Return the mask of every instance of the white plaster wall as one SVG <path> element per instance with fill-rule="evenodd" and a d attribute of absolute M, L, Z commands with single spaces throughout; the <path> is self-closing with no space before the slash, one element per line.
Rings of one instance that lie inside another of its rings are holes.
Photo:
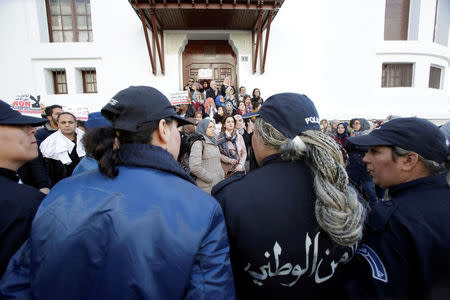
<path fill-rule="evenodd" d="M 445 46 L 449 45 L 448 41 L 449 37 L 449 33 L 450 27 L 449 23 L 450 15 L 450 0 L 441 0 L 439 1 L 438 12 L 438 17 L 436 31 L 436 38 L 437 42 Z"/>
<path fill-rule="evenodd" d="M 48 43 L 45 12 L 41 0 L 0 0 L 0 98 L 12 103 L 15 95 L 28 93 L 39 94 L 46 105 L 57 103 L 68 106 L 87 106 L 91 111 L 98 110 L 118 91 L 131 85 L 152 85 L 165 93 L 182 87 L 182 52 L 189 38 L 199 39 L 203 37 L 227 39 L 237 54 L 239 85 L 245 85 L 250 93 L 254 87 L 260 88 L 264 99 L 277 92 L 297 92 L 306 94 L 315 102 L 321 117 L 346 119 L 357 116 L 384 118 L 389 114 L 418 115 L 425 117 L 450 119 L 449 92 L 450 78 L 448 70 L 449 48 L 431 42 L 434 23 L 434 1 L 411 1 L 420 7 L 420 12 L 414 11 L 414 19 L 418 19 L 419 28 L 410 28 L 410 34 L 418 36 L 416 41 L 383 41 L 385 1 L 371 1 L 349 0 L 343 2 L 331 0 L 303 1 L 286 0 L 272 24 L 268 48 L 265 74 L 252 74 L 251 32 L 239 31 L 188 32 L 180 31 L 166 31 L 164 35 L 166 75 L 161 75 L 158 58 L 156 62 L 158 70 L 157 76 L 153 76 L 141 22 L 127 1 L 96 0 L 91 2 L 94 43 Z M 387 62 L 412 61 L 415 65 L 414 88 L 381 88 L 381 64 Z M 66 68 L 69 91 L 68 95 L 48 95 L 44 69 L 53 68 Z M 97 71 L 98 94 L 79 94 L 76 68 L 95 67 Z M 428 89 L 429 64 L 445 67 L 444 90 Z M 248 56 L 248 62 L 241 62 L 242 56 Z"/>
<path fill-rule="evenodd" d="M 381 12 L 378 8 L 380 1 L 368 1 L 348 0 L 344 6 L 338 1 L 322 0 L 321 4 L 320 25 L 320 73 L 320 98 L 317 104 L 320 117 L 330 119 L 341 118 L 348 119 L 354 117 L 371 115 L 376 108 L 372 107 L 372 95 L 375 88 L 374 82 L 380 82 L 376 75 L 375 51 L 378 37 L 383 39 L 384 25 L 377 22 L 378 14 L 384 14 L 384 6 Z"/>
<path fill-rule="evenodd" d="M 9 0 L 0 0 L 0 93 L 0 99 L 10 102 L 14 96 L 21 94 L 26 94 L 32 92 L 30 84 L 33 80 L 33 76 L 31 70 L 31 55 L 32 45 L 30 42 L 30 31 L 27 29 L 32 26 L 28 14 L 29 8 L 27 5 L 28 0 L 7 1 Z"/>

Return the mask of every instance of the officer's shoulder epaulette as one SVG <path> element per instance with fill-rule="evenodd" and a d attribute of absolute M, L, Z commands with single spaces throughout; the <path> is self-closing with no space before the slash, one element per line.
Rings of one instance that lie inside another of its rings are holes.
<path fill-rule="evenodd" d="M 236 172 L 231 176 L 221 181 L 214 186 L 211 192 L 211 193 L 213 196 L 226 186 L 241 179 L 245 177 L 245 172 Z"/>

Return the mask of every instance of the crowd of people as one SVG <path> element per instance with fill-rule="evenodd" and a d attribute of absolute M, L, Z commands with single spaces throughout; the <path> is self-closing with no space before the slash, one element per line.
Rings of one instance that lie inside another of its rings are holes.
<path fill-rule="evenodd" d="M 91 113 L 84 124 L 77 122 L 76 117 L 58 105 L 46 106 L 41 118 L 24 116 L 0 100 L 0 186 L 3 192 L 0 202 L 0 299 L 33 299 L 283 299 L 311 298 L 378 299 L 448 299 L 450 295 L 450 167 L 449 122 L 440 128 L 425 119 L 390 116 L 385 120 L 321 120 L 313 102 L 305 95 L 290 93 L 275 94 L 264 100 L 258 87 L 249 95 L 243 85 L 237 90 L 227 76 L 220 87 L 213 81 L 196 82 L 192 77 L 185 87 L 189 94 L 187 103 L 175 106 L 157 89 L 144 86 L 133 86 L 120 91 L 98 112 Z"/>

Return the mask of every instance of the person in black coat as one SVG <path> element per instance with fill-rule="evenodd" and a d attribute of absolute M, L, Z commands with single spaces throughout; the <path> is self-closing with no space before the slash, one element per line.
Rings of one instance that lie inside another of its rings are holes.
<path fill-rule="evenodd" d="M 39 205 L 45 195 L 34 188 L 30 186 L 18 183 L 19 179 L 17 171 L 23 164 L 37 157 L 38 153 L 36 140 L 34 135 L 36 131 L 34 127 L 46 123 L 45 119 L 24 116 L 14 110 L 6 103 L 0 100 L 0 188 L 2 195 L 0 199 L 0 277 L 2 276 L 12 255 L 16 252 L 29 236 L 32 221 Z"/>
<path fill-rule="evenodd" d="M 18 171 L 21 181 L 26 184 L 34 187 L 47 195 L 52 185 L 50 177 L 46 168 L 42 154 L 39 150 L 40 144 L 49 136 L 58 130 L 57 119 L 59 114 L 63 112 L 62 106 L 57 105 L 46 106 L 44 116 L 49 120 L 43 127 L 38 129 L 35 134 L 38 147 L 38 157 L 29 162 L 25 163 Z"/>
<path fill-rule="evenodd" d="M 383 201 L 372 203 L 362 243 L 357 252 L 356 259 L 352 260 L 348 266 L 348 272 L 354 278 L 349 284 L 350 298 L 357 299 L 450 299 L 450 169 L 450 158 L 445 138 L 437 126 L 427 120 L 416 118 L 398 118 L 383 124 L 369 134 L 347 138 L 352 144 L 371 147 L 363 159 L 375 184 L 388 189 L 387 196 Z"/>
<path fill-rule="evenodd" d="M 340 149 L 332 138 L 320 132 L 318 114 L 311 100 L 304 95 L 283 93 L 271 96 L 254 115 L 260 115 L 256 119 L 252 142 L 256 160 L 260 167 L 245 175 L 239 174 L 226 179 L 215 186 L 211 192 L 222 206 L 228 230 L 231 259 L 238 299 L 320 299 L 339 298 L 344 292 L 339 269 L 352 258 L 358 242 L 361 238 L 366 211 L 356 192 L 349 186 Z"/>

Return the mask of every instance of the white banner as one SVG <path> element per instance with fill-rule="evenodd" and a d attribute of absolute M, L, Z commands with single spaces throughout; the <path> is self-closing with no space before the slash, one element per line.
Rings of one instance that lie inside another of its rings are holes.
<path fill-rule="evenodd" d="M 63 111 L 72 113 L 76 118 L 77 120 L 81 120 L 84 121 L 88 120 L 89 111 L 87 107 L 71 107 L 63 106 Z"/>
<path fill-rule="evenodd" d="M 189 104 L 188 97 L 188 92 L 186 91 L 176 91 L 174 92 L 169 92 L 169 97 L 168 95 L 169 100 L 173 106 L 183 104 Z"/>
<path fill-rule="evenodd" d="M 40 95 L 39 95 L 35 97 L 33 95 L 27 94 L 23 94 L 25 95 L 18 95 L 15 99 L 11 105 L 12 108 L 24 114 L 31 114 L 35 115 L 36 114 L 40 115 L 42 112 L 42 110 L 40 102 Z"/>
<path fill-rule="evenodd" d="M 211 69 L 199 69 L 198 72 L 198 79 L 213 79 L 213 70 Z"/>

